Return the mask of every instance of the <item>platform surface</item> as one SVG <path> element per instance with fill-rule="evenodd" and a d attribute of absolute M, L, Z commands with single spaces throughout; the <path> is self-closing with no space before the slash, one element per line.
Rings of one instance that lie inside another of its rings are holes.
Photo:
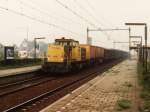
<path fill-rule="evenodd" d="M 118 110 L 118 106 L 117 101 L 124 99 L 127 100 L 131 101 L 131 106 L 129 109 L 121 111 L 122 112 L 138 112 L 138 108 L 140 105 L 139 100 L 140 102 L 139 93 L 139 88 L 137 78 L 137 74 L 136 70 L 137 62 L 134 60 L 125 60 L 102 74 L 93 79 L 71 93 L 65 96 L 59 100 L 55 102 L 41 111 L 42 112 L 119 112 Z"/>
<path fill-rule="evenodd" d="M 24 67 L 20 68 L 14 68 L 10 69 L 0 70 L 0 77 L 4 77 L 8 76 L 15 75 L 23 73 L 27 73 L 30 72 L 35 71 L 41 68 L 41 66 L 39 65 L 37 66 Z"/>

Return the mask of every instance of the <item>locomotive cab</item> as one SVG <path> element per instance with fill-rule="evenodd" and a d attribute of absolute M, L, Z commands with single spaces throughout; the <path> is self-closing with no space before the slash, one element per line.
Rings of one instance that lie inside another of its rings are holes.
<path fill-rule="evenodd" d="M 49 72 L 69 72 L 67 71 L 71 70 L 72 65 L 72 61 L 75 60 L 79 60 L 80 57 L 77 55 L 75 55 L 77 50 L 77 52 L 79 52 L 81 51 L 76 48 L 79 48 L 79 42 L 72 39 L 67 39 L 64 38 L 60 39 L 56 39 L 54 44 L 49 44 L 48 46 L 47 55 L 47 59 L 44 63 L 42 67 L 44 71 Z"/>

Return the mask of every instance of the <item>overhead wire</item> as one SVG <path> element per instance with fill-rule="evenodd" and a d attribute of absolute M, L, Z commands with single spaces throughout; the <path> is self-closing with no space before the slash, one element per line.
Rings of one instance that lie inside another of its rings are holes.
<path fill-rule="evenodd" d="M 45 12 L 44 12 L 37 8 L 33 7 L 29 5 L 24 2 L 20 2 L 23 4 L 21 5 L 24 5 L 34 10 L 40 11 L 39 12 L 44 14 L 50 17 L 52 17 L 52 16 Z M 88 11 L 85 7 L 84 9 L 86 10 L 86 13 L 87 11 L 89 15 L 95 19 L 97 22 L 98 20 L 97 21 L 96 18 L 89 12 Z M 102 32 L 109 38 L 110 34 L 109 36 L 106 32 Z M 29 1 L 35 4 L 36 3 L 32 0 Z M 81 7 L 80 8 L 82 7 L 79 3 L 77 4 Z M 100 24 L 102 24 L 101 22 Z M 96 25 L 95 24 L 95 26 L 96 26 Z M 104 25 L 103 24 L 103 26 L 104 26 Z M 100 27 L 99 26 L 99 28 L 100 28 Z"/>
<path fill-rule="evenodd" d="M 41 23 L 46 24 L 50 26 L 54 27 L 61 30 L 69 32 L 75 35 L 81 36 L 81 34 L 79 34 L 70 30 L 67 29 L 58 25 L 47 22 L 34 17 L 27 15 L 23 13 L 18 12 L 12 9 L 7 8 L 2 6 L 0 6 L 0 9 L 2 9 L 8 12 L 9 12 L 22 16 L 27 18 Z M 82 36 L 83 36 L 83 35 L 82 34 Z"/>
<path fill-rule="evenodd" d="M 103 19 L 103 21 L 106 21 L 105 24 L 108 23 L 110 23 L 107 25 L 115 28 L 117 27 L 115 26 L 110 22 L 107 20 L 103 18 L 103 16 L 101 16 L 101 19 Z M 90 9 L 94 12 L 96 11 L 93 9 L 95 9 L 91 3 L 90 4 L 89 0 L 86 0 L 86 2 Z"/>
<path fill-rule="evenodd" d="M 46 12 L 41 10 L 41 9 L 38 8 L 33 6 L 26 3 L 22 0 L 18 0 L 20 1 L 20 4 L 25 6 L 26 7 L 27 7 L 35 11 L 39 12 L 39 13 L 47 16 L 54 19 L 55 20 L 62 21 L 67 23 L 72 20 L 68 19 L 70 20 L 68 22 L 65 18 L 65 22 L 64 20 L 61 19 L 63 18 L 60 19 L 56 17 L 55 17 L 50 14 Z M 79 22 L 78 25 L 81 25 Z M 17 1 L 19 1 L 17 0 L 15 0 Z M 32 1 L 33 0 L 31 0 L 31 1 Z"/>
<path fill-rule="evenodd" d="M 106 23 L 107 23 L 107 25 L 114 28 L 119 28 L 111 22 L 107 19 L 107 21 L 103 16 L 99 17 Z M 89 0 L 86 0 L 86 2 L 90 9 L 94 12 L 95 12 L 95 8 L 94 7 L 90 2 Z M 118 31 L 117 34 L 118 36 Z"/>
<path fill-rule="evenodd" d="M 116 28 L 118 28 L 110 22 L 104 18 L 102 17 L 104 16 L 99 17 L 104 21 L 105 21 L 105 24 L 108 24 L 106 25 Z M 93 12 L 95 12 L 95 9 L 93 5 L 91 4 L 89 0 L 86 0 L 86 2 L 88 6 L 92 11 Z M 98 21 L 101 23 L 103 22 Z M 111 35 L 109 34 L 108 34 L 109 36 Z"/>
<path fill-rule="evenodd" d="M 76 16 L 83 20 L 87 23 L 94 27 L 95 28 L 97 28 L 97 25 L 94 24 L 90 21 L 76 12 L 76 11 L 73 10 L 69 7 L 63 3 L 58 0 L 54 0 L 61 5 L 63 7 L 72 13 Z M 108 41 L 110 38 L 110 37 L 105 31 L 104 33 L 107 37 Z M 100 26 L 99 28 L 101 29 Z"/>
<path fill-rule="evenodd" d="M 58 1 L 60 0 L 55 0 L 56 2 L 69 11 L 74 15 L 76 16 L 90 25 L 94 27 L 98 27 L 97 26 L 86 18 L 82 16 L 72 9 L 66 5 L 62 2 Z"/>
<path fill-rule="evenodd" d="M 86 8 L 76 0 L 74 0 L 74 1 L 81 10 L 85 10 L 83 11 L 89 14 L 87 15 L 91 15 L 89 16 L 91 17 L 98 23 L 103 26 L 106 26 L 98 20 L 91 12 L 89 12 L 87 8 Z M 100 26 L 99 28 L 101 28 Z"/>
<path fill-rule="evenodd" d="M 53 18 L 55 19 L 59 19 L 52 16 L 48 13 L 43 11 L 40 9 L 36 7 L 34 7 L 26 3 L 21 0 L 20 0 L 20 4 L 32 9 L 33 10 L 37 11 L 43 14 Z M 89 14 L 90 16 L 94 18 L 94 17 L 90 12 Z M 104 32 L 106 35 L 106 36 L 110 36 L 108 34 Z M 35 2 L 31 0 L 30 0 L 33 4 Z M 85 7 L 84 9 L 88 12 L 88 11 Z M 78 4 L 80 7 L 80 8 L 83 7 Z M 95 19 L 96 21 L 96 18 Z M 102 23 L 101 22 L 101 24 L 102 24 Z"/>
<path fill-rule="evenodd" d="M 76 3 L 80 9 L 84 10 L 87 14 L 88 13 L 89 16 L 90 14 L 90 18 L 91 17 L 100 25 L 104 27 L 106 26 L 96 18 L 92 13 L 87 10 L 89 9 L 87 9 L 76 0 L 73 1 L 76 2 Z M 101 32 L 104 33 L 107 37 L 109 40 L 110 35 L 106 32 Z M 101 27 L 97 26 L 99 29 L 103 29 Z"/>
<path fill-rule="evenodd" d="M 36 10 L 40 12 L 49 16 L 51 16 L 49 14 L 44 12 L 37 8 L 31 6 L 23 2 L 20 2 L 21 4 L 31 8 L 31 9 Z M 84 9 L 87 11 L 88 11 L 85 7 Z M 89 14 L 91 15 L 90 12 Z M 59 0 L 55 0 L 57 1 Z M 76 12 L 75 14 L 77 14 Z M 92 17 L 94 17 L 93 15 Z M 44 20 L 43 22 L 45 22 Z M 96 26 L 95 24 L 94 26 Z M 47 22 L 46 21 L 46 23 L 47 23 Z M 56 26 L 55 25 L 55 27 L 56 27 Z M 62 28 L 61 27 L 61 29 L 62 29 Z M 64 28 L 63 27 L 63 29 L 64 29 Z M 107 34 L 107 36 L 108 36 L 108 35 Z"/>
<path fill-rule="evenodd" d="M 73 20 L 69 18 L 63 17 L 61 19 L 53 16 L 49 13 L 45 12 L 47 11 L 41 10 L 41 8 L 36 8 L 38 7 L 40 7 L 36 5 L 35 4 L 37 3 L 32 0 L 29 0 L 29 2 L 33 4 L 35 5 L 34 6 L 32 5 L 32 6 L 26 3 L 22 0 L 20 1 L 22 1 L 21 4 L 29 8 L 31 8 L 31 9 L 36 11 L 42 14 L 47 16 L 56 20 L 63 21 L 67 23 L 70 22 L 74 23 L 75 22 L 79 25 L 81 25 L 81 23 L 77 23 L 79 22 Z M 36 6 L 37 7 L 33 7 L 35 6 Z M 28 0 L 26 0 L 26 1 L 27 1 Z M 53 15 L 54 15 L 54 14 L 53 13 Z M 66 19 L 63 19 L 64 18 Z"/>

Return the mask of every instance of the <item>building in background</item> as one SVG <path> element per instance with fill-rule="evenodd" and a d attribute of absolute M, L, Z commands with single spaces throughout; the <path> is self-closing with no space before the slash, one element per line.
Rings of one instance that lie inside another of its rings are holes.
<path fill-rule="evenodd" d="M 28 55 L 28 51 L 24 50 L 20 51 L 22 50 L 18 51 L 18 54 L 19 58 L 24 59 L 30 57 Z"/>
<path fill-rule="evenodd" d="M 24 39 L 22 43 L 20 45 L 18 51 L 19 58 L 34 58 L 34 41 L 30 41 L 26 39 Z M 47 49 L 47 45 L 49 44 L 39 41 L 37 44 L 36 51 L 37 58 L 44 58 L 44 53 L 45 53 Z"/>

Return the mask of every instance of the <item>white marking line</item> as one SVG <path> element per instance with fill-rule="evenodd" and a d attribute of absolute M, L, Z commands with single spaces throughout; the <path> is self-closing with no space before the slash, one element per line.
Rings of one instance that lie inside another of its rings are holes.
<path fill-rule="evenodd" d="M 75 101 L 78 97 L 82 97 L 82 94 L 86 92 L 85 90 L 84 92 L 83 92 L 78 95 L 73 98 L 75 99 L 72 99 L 70 103 L 67 103 L 66 106 L 72 105 L 71 104 L 71 102 L 74 102 L 75 102 Z M 91 81 L 89 81 L 89 82 L 85 84 L 90 85 L 85 89 L 88 89 L 95 85 L 94 82 L 92 84 Z M 61 110 L 63 108 L 64 109 L 67 107 L 61 107 Z M 76 91 L 77 93 L 77 90 L 75 90 Z M 71 92 L 74 93 L 75 93 L 75 92 Z M 100 76 L 100 78 L 101 78 L 101 77 Z M 102 78 L 103 78 L 103 77 L 102 76 Z M 95 79 L 96 79 L 96 78 L 95 77 Z M 84 86 L 85 86 L 85 85 L 84 84 Z M 81 87 L 82 87 L 82 86 L 81 85 Z M 78 87 L 78 89 L 79 89 L 79 88 Z M 70 95 L 71 95 L 71 94 L 70 93 Z"/>
<path fill-rule="evenodd" d="M 65 104 L 68 106 L 72 104 L 70 103 Z"/>
<path fill-rule="evenodd" d="M 96 78 L 101 78 L 101 80 L 98 80 L 95 82 L 91 83 L 91 82 L 90 80 L 87 84 L 86 82 L 86 85 L 89 85 L 84 92 L 82 92 L 78 95 L 74 97 L 75 98 L 70 101 L 73 102 L 79 97 L 82 97 L 82 93 L 83 94 L 89 90 L 94 86 L 101 81 L 102 81 L 103 78 L 104 80 L 104 77 L 98 77 Z M 69 106 L 71 104 L 69 103 L 68 103 Z M 94 78 L 95 80 L 97 79 L 95 78 Z M 102 76 L 104 76 L 103 74 Z M 76 89 L 75 91 L 77 91 Z M 82 87 L 82 86 L 81 85 L 81 87 Z M 65 107 L 64 106 L 64 108 L 65 108 Z M 66 104 L 66 105 L 67 105 L 67 104 Z"/>
<path fill-rule="evenodd" d="M 76 98 L 77 100 L 78 97 L 82 97 L 82 94 L 86 92 L 92 88 L 94 86 L 96 86 L 97 83 L 99 83 L 99 81 L 103 81 L 101 80 L 105 78 L 103 76 L 102 79 L 97 81 L 94 85 L 94 83 L 93 81 L 93 84 L 89 83 L 87 83 L 91 85 L 83 92 L 75 97 L 73 97 L 75 98 L 70 101 L 73 102 L 74 102 Z M 72 105 L 71 104 L 71 103 L 67 103 L 66 106 Z M 100 76 L 100 78 L 101 78 L 101 77 Z M 65 107 L 64 106 L 64 108 L 65 108 Z"/>
<path fill-rule="evenodd" d="M 71 102 L 75 102 L 75 99 L 74 99 L 72 100 L 71 101 Z"/>
<path fill-rule="evenodd" d="M 67 107 L 61 107 L 62 111 L 63 110 Z"/>
<path fill-rule="evenodd" d="M 70 106 L 71 104 L 72 103 L 68 103 L 63 107 L 61 107 L 60 110 L 63 110 L 67 108 L 65 106 Z"/>
<path fill-rule="evenodd" d="M 78 94 L 78 97 L 82 97 L 81 93 L 79 96 Z"/>

